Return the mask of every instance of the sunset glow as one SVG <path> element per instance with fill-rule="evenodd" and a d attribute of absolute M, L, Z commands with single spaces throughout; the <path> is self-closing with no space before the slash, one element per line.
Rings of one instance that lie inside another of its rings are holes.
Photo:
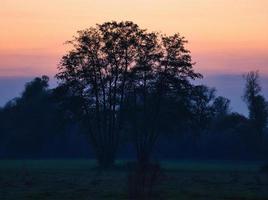
<path fill-rule="evenodd" d="M 65 41 L 70 40 L 77 30 L 83 29 L 92 26 L 97 23 L 114 20 L 132 20 L 143 28 L 170 34 L 177 32 L 186 37 L 189 42 L 188 47 L 191 51 L 196 65 L 196 69 L 206 74 L 225 73 L 241 73 L 253 69 L 258 69 L 264 74 L 268 74 L 268 0 L 262 0 L 185 0 L 72 0 L 1 0 L 0 13 L 0 76 L 28 76 L 44 74 L 53 75 L 57 72 L 57 63 L 66 50 Z"/>

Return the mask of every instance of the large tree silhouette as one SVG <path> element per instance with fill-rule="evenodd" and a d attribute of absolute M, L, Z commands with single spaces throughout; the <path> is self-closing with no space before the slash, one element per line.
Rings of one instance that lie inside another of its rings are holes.
<path fill-rule="evenodd" d="M 90 140 L 100 166 L 107 167 L 113 165 L 118 147 L 121 133 L 124 122 L 122 115 L 122 111 L 124 104 L 128 75 L 130 68 L 134 66 L 137 59 L 137 44 L 142 43 L 143 31 L 137 25 L 131 22 L 108 22 L 79 32 L 73 41 L 69 42 L 73 47 L 62 59 L 57 77 L 61 81 L 61 85 L 68 88 L 69 94 L 80 99 L 80 108 L 82 108 L 80 113 L 88 129 Z"/>
<path fill-rule="evenodd" d="M 158 126 L 164 103 L 173 98 L 178 99 L 178 94 L 183 94 L 191 87 L 190 80 L 201 77 L 201 75 L 193 71 L 190 53 L 184 46 L 187 41 L 178 34 L 171 36 L 162 36 L 156 33 L 141 29 L 137 25 L 132 22 L 108 22 L 103 24 L 78 32 L 78 36 L 70 43 L 73 48 L 62 59 L 57 77 L 61 82 L 61 86 L 67 88 L 69 95 L 78 98 L 80 103 L 80 112 L 87 127 L 91 143 L 95 151 L 98 162 L 102 166 L 111 166 L 114 162 L 116 153 L 119 143 L 121 133 L 125 125 L 126 119 L 130 119 L 127 124 L 131 129 L 132 134 L 137 151 L 139 160 L 149 160 L 149 156 L 153 146 L 158 136 Z M 128 104 L 125 107 L 126 99 Z"/>

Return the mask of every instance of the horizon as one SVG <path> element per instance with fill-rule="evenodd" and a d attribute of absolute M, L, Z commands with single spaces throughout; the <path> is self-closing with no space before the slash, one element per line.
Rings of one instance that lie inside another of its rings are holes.
<path fill-rule="evenodd" d="M 203 76 L 203 79 L 197 80 L 196 83 L 201 84 L 207 85 L 212 88 L 216 88 L 216 93 L 218 96 L 222 96 L 226 97 L 231 100 L 231 111 L 246 115 L 248 115 L 248 109 L 245 103 L 242 99 L 244 88 L 244 82 L 242 74 L 215 74 L 211 75 Z M 22 77 L 15 76 L 11 77 L 0 77 L 0 96 L 3 98 L 0 98 L 0 108 L 3 106 L 9 101 L 21 95 L 22 92 L 26 83 L 32 80 L 36 76 Z M 260 79 L 262 87 L 262 94 L 268 99 L 268 76 L 263 76 L 261 75 Z M 57 85 L 57 81 L 54 76 L 50 76 L 50 88 L 55 88 Z M 12 90 L 9 89 L 12 88 Z"/>

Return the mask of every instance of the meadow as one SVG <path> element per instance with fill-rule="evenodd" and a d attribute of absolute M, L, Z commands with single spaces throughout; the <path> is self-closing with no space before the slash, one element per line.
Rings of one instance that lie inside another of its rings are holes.
<path fill-rule="evenodd" d="M 117 165 L 112 169 L 104 171 L 97 168 L 95 162 L 91 160 L 2 160 L 0 163 L 0 200 L 71 200 L 110 199 L 127 199 L 127 177 L 128 171 L 126 167 L 126 161 L 118 161 Z M 158 195 L 154 199 L 205 200 L 261 200 L 268 199 L 268 176 L 259 170 L 263 163 L 259 162 L 204 161 L 162 161 L 161 165 L 163 169 L 162 175 L 157 187 Z"/>

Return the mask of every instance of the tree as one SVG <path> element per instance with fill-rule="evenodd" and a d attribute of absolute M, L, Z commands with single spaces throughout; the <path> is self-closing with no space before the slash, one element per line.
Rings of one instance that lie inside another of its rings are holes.
<path fill-rule="evenodd" d="M 185 93 L 191 85 L 189 80 L 201 77 L 201 75 L 193 71 L 190 53 L 184 46 L 187 41 L 177 33 L 172 36 L 162 36 L 156 33 L 141 29 L 137 25 L 132 22 L 109 22 L 78 32 L 78 36 L 69 43 L 74 47 L 62 59 L 57 77 L 61 82 L 61 87 L 67 88 L 67 92 L 72 99 L 78 99 L 80 110 L 80 115 L 88 128 L 91 144 L 95 151 L 98 162 L 101 166 L 109 166 L 113 164 L 123 129 L 127 127 L 130 128 L 137 148 L 138 159 L 144 161 L 149 159 L 151 151 L 158 136 L 157 124 L 160 124 L 160 116 L 163 114 L 162 109 L 164 104 L 173 98 L 178 99 L 177 93 Z"/>
<path fill-rule="evenodd" d="M 203 131 L 209 128 L 211 121 L 213 117 L 213 101 L 215 98 L 215 90 L 214 88 L 210 88 L 204 85 L 197 85 L 192 89 L 191 100 L 190 98 L 191 105 L 190 103 L 191 119 L 191 128 L 194 133 L 194 137 L 196 141 L 196 136 L 197 136 Z"/>
<path fill-rule="evenodd" d="M 149 159 L 152 149 L 158 134 L 156 128 L 159 112 L 159 103 L 162 94 L 157 90 L 156 85 L 157 68 L 160 62 L 161 52 L 159 52 L 158 39 L 155 33 L 148 34 L 144 33 L 142 37 L 143 39 L 143 43 L 140 43 L 137 47 L 138 51 L 137 62 L 135 66 L 131 69 L 128 94 L 128 102 L 127 113 L 129 117 L 128 123 L 132 134 L 132 139 L 137 152 L 137 158 L 140 163 L 146 163 Z"/>
<path fill-rule="evenodd" d="M 132 136 L 132 141 L 136 150 L 138 163 L 134 167 L 134 173 L 129 176 L 129 186 L 133 198 L 138 199 L 147 199 L 151 196 L 152 186 L 157 182 L 160 170 L 159 165 L 152 163 L 152 155 L 154 148 L 161 133 L 166 133 L 169 126 L 173 127 L 180 123 L 176 118 L 178 116 L 178 111 L 183 111 L 189 94 L 189 91 L 193 86 L 190 81 L 202 77 L 201 74 L 194 72 L 190 52 L 184 46 L 187 41 L 177 33 L 171 36 L 160 35 L 156 33 L 145 33 L 142 34 L 142 42 L 137 44 L 138 51 L 136 64 L 131 68 L 127 99 L 127 106 L 126 111 L 128 118 L 128 126 Z"/>
<path fill-rule="evenodd" d="M 219 119 L 222 118 L 227 115 L 230 114 L 230 100 L 224 97 L 220 96 L 218 96 L 214 101 L 212 106 L 214 114 L 213 114 L 215 118 Z"/>
<path fill-rule="evenodd" d="M 177 33 L 172 36 L 159 36 L 156 34 L 148 34 L 142 46 L 138 47 L 140 51 L 139 57 L 139 61 L 136 66 L 132 68 L 131 75 L 132 77 L 130 95 L 131 96 L 130 100 L 131 104 L 129 106 L 131 119 L 129 121 L 133 136 L 134 142 L 137 152 L 138 161 L 143 165 L 150 162 L 152 151 L 161 131 L 167 131 L 160 128 L 162 127 L 166 127 L 166 122 L 170 121 L 175 122 L 172 126 L 176 124 L 175 119 L 171 119 L 168 117 L 176 115 L 177 109 L 179 105 L 188 94 L 190 89 L 193 87 L 190 82 L 191 79 L 201 78 L 201 74 L 193 72 L 193 64 L 191 60 L 190 52 L 183 47 L 187 41 Z"/>
<path fill-rule="evenodd" d="M 49 78 L 46 76 L 42 76 L 34 79 L 26 84 L 21 96 L 9 101 L 4 107 L 1 112 L 3 124 L 3 128 L 6 152 L 11 156 L 27 157 L 28 158 L 40 156 L 43 150 L 44 146 L 48 144 L 51 140 L 62 128 L 63 124 L 61 120 L 62 118 L 61 113 L 58 109 L 57 103 L 53 99 L 53 90 L 49 89 L 48 86 Z"/>
<path fill-rule="evenodd" d="M 126 90 L 130 68 L 136 63 L 138 54 L 137 45 L 143 42 L 143 33 L 146 31 L 141 29 L 135 23 L 126 21 L 128 22 L 109 22 L 78 32 L 78 36 L 73 41 L 69 42 L 73 47 L 62 59 L 59 68 L 60 72 L 56 76 L 61 82 L 61 86 L 67 88 L 69 93 L 72 98 L 79 99 L 80 114 L 85 125 L 88 129 L 89 138 L 98 162 L 101 167 L 108 167 L 113 165 L 118 147 L 122 130 L 124 123 L 123 111 Z"/>
<path fill-rule="evenodd" d="M 254 101 L 254 110 L 255 114 L 252 114 L 252 116 L 251 120 L 253 123 L 253 125 L 256 129 L 258 133 L 263 134 L 265 128 L 266 128 L 268 120 L 268 104 L 264 97 L 262 95 L 258 95 Z"/>
<path fill-rule="evenodd" d="M 253 112 L 252 113 L 250 113 L 250 117 L 252 114 L 252 118 L 254 114 L 255 115 L 254 111 L 252 106 L 253 106 L 256 96 L 260 94 L 261 90 L 261 87 L 259 81 L 259 72 L 257 71 L 251 71 L 244 75 L 243 74 L 243 78 L 244 78 L 246 82 L 243 99 L 247 104 L 249 108 L 249 112 Z"/>
<path fill-rule="evenodd" d="M 238 132 L 239 134 L 243 134 L 248 127 L 248 119 L 244 116 L 238 113 L 231 113 L 227 115 L 226 115 L 222 118 L 221 119 L 217 124 L 217 130 L 219 131 L 226 132 L 224 131 L 230 132 L 234 132 L 234 133 Z"/>
<path fill-rule="evenodd" d="M 246 82 L 244 94 L 243 98 L 244 100 L 247 104 L 249 111 L 249 117 L 252 128 L 254 129 L 256 134 L 256 138 L 258 142 L 261 142 L 264 130 L 266 128 L 268 119 L 268 105 L 264 97 L 260 94 L 261 90 L 259 75 L 258 71 L 252 71 L 244 75 L 244 78 Z"/>
<path fill-rule="evenodd" d="M 222 126 L 226 120 L 227 118 L 228 120 L 233 113 L 231 113 L 230 104 L 230 100 L 224 97 L 220 96 L 219 96 L 215 98 L 212 105 L 211 106 L 211 113 L 212 111 L 211 120 L 211 127 L 210 127 L 212 132 L 221 132 L 226 129 L 228 129 L 231 127 L 226 127 Z M 233 128 L 232 126 L 231 128 Z"/>
<path fill-rule="evenodd" d="M 44 95 L 48 89 L 49 83 L 48 85 L 49 79 L 49 77 L 44 75 L 45 76 L 40 77 L 36 77 L 35 79 L 30 82 L 26 83 L 25 88 L 25 89 L 22 94 L 22 99 L 26 101 L 27 100 L 36 98 L 36 97 Z"/>

